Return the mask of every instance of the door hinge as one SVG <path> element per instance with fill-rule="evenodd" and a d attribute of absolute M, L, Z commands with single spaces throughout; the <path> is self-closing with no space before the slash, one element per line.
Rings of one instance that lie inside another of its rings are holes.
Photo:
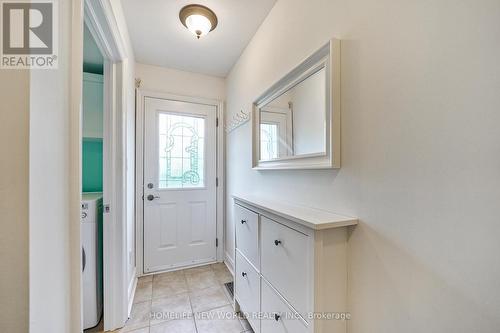
<path fill-rule="evenodd" d="M 216 177 L 216 186 L 217 188 L 219 184 L 218 177 Z"/>
<path fill-rule="evenodd" d="M 219 119 L 217 116 L 216 121 L 216 127 L 220 126 L 219 125 Z"/>
<path fill-rule="evenodd" d="M 218 238 L 216 238 L 216 242 L 214 243 L 216 243 L 216 247 L 218 247 Z"/>

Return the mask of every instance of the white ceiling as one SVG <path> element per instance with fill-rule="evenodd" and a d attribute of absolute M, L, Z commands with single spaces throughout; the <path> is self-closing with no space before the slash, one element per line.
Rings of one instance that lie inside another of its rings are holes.
<path fill-rule="evenodd" d="M 125 15 L 137 62 L 224 77 L 226 76 L 274 4 L 276 0 L 131 0 L 122 0 Z M 212 9 L 218 17 L 218 24 L 217 28 L 199 40 L 181 24 L 178 15 L 181 8 L 186 5 L 193 3 L 202 4 Z"/>

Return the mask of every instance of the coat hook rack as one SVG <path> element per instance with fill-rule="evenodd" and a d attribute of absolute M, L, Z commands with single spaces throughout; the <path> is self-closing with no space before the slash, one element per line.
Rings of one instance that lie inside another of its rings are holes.
<path fill-rule="evenodd" d="M 135 86 L 137 89 L 141 87 L 142 81 L 140 78 L 135 78 Z"/>
<path fill-rule="evenodd" d="M 234 130 L 245 123 L 250 120 L 250 113 L 248 113 L 242 110 L 241 109 L 238 113 L 234 114 L 230 120 L 229 119 L 225 127 L 226 133 L 228 133 Z"/>

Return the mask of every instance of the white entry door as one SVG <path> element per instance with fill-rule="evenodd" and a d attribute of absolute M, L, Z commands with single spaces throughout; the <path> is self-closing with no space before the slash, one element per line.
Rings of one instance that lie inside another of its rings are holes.
<path fill-rule="evenodd" d="M 151 272 L 212 262 L 216 260 L 216 114 L 217 110 L 215 106 L 154 98 L 145 98 L 144 181 L 144 272 Z"/>

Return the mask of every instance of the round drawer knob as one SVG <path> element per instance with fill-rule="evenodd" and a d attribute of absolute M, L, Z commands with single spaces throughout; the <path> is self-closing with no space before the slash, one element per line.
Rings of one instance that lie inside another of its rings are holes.
<path fill-rule="evenodd" d="M 241 224 L 243 224 L 247 222 L 246 220 L 241 220 Z"/>
<path fill-rule="evenodd" d="M 246 272 L 242 272 L 242 276 L 244 277 L 248 275 L 247 274 Z"/>
<path fill-rule="evenodd" d="M 282 243 L 280 240 L 276 240 L 275 239 L 274 244 L 277 246 Z"/>
<path fill-rule="evenodd" d="M 277 314 L 275 314 L 274 317 L 275 320 L 278 321 L 279 321 L 279 320 L 281 316 Z"/>

